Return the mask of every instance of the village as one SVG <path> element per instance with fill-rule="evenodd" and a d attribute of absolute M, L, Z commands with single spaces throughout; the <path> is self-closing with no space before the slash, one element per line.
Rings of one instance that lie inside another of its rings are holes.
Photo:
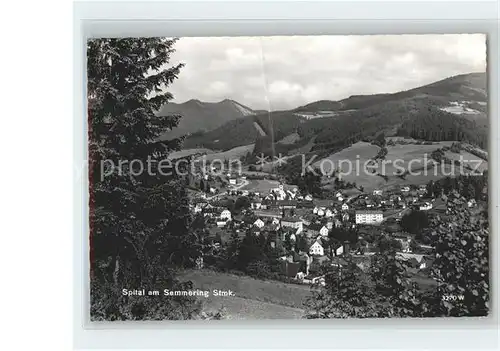
<path fill-rule="evenodd" d="M 241 239 L 248 235 L 262 236 L 272 248 L 280 248 L 283 255 L 276 258 L 281 262 L 281 273 L 294 282 L 306 284 L 324 281 L 318 267 L 325 265 L 341 267 L 345 262 L 344 258 L 347 254 L 362 270 L 369 267 L 370 257 L 377 252 L 377 238 L 386 233 L 397 249 L 397 258 L 406 261 L 415 274 L 419 274 L 424 277 L 434 258 L 433 247 L 415 240 L 415 235 L 404 231 L 400 225 L 403 217 L 413 211 L 447 214 L 446 203 L 439 197 L 435 198 L 428 190 L 426 185 L 407 185 L 348 196 L 342 190 L 336 191 L 332 199 L 316 199 L 310 194 L 302 194 L 296 186 L 281 183 L 276 187 L 263 192 L 259 189 L 245 190 L 249 182 L 245 176 L 227 175 L 228 187 L 214 195 L 214 189 L 192 200 L 191 209 L 194 214 L 202 214 L 205 219 L 210 235 L 211 244 L 215 250 L 229 243 L 231 236 L 234 232 Z M 467 202 L 468 208 L 477 206 L 475 198 Z"/>

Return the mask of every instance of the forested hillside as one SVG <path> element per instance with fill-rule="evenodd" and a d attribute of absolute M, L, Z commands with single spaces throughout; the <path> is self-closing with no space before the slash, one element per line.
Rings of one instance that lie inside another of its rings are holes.
<path fill-rule="evenodd" d="M 271 150 L 271 140 L 275 143 L 291 134 L 296 132 L 300 138 L 286 145 L 274 145 L 285 154 L 306 145 L 314 137 L 314 144 L 310 151 L 319 151 L 332 150 L 348 146 L 360 140 L 369 140 L 381 132 L 390 135 L 410 136 L 414 138 L 433 141 L 452 140 L 465 141 L 485 149 L 487 144 L 486 91 L 486 73 L 472 73 L 452 77 L 418 88 L 392 94 L 360 95 L 354 96 L 338 101 L 322 100 L 305 105 L 292 110 L 258 114 L 231 121 L 210 132 L 191 135 L 184 143 L 185 148 L 205 147 L 220 150 L 225 150 L 258 141 L 254 152 Z M 304 115 L 318 113 L 332 110 L 333 117 L 305 118 Z M 446 108 L 457 105 L 465 107 L 457 113 L 447 112 Z M 256 127 L 256 123 L 264 130 L 269 139 L 264 140 Z"/>

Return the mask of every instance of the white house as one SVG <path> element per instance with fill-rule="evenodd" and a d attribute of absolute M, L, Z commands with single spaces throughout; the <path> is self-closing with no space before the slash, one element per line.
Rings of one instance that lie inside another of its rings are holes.
<path fill-rule="evenodd" d="M 260 209 L 262 205 L 262 203 L 260 199 L 258 199 L 251 202 L 251 208 L 254 209 Z"/>
<path fill-rule="evenodd" d="M 316 255 L 323 256 L 324 254 L 324 249 L 322 245 L 317 241 L 316 241 L 310 246 L 309 250 L 309 254 L 312 255 Z"/>
<path fill-rule="evenodd" d="M 317 215 L 320 216 L 324 216 L 325 214 L 325 209 L 321 208 L 319 208 L 317 212 Z"/>
<path fill-rule="evenodd" d="M 313 210 L 313 214 L 317 214 L 319 209 L 319 207 L 315 206 Z"/>
<path fill-rule="evenodd" d="M 356 216 L 355 218 L 356 224 L 378 224 L 382 222 L 383 220 L 383 215 L 382 211 L 369 211 L 365 210 L 363 211 L 356 211 Z"/>
<path fill-rule="evenodd" d="M 332 217 L 334 214 L 332 210 L 331 209 L 327 209 L 325 212 L 325 216 L 328 217 Z"/>
<path fill-rule="evenodd" d="M 409 192 L 410 191 L 410 187 L 409 186 L 405 186 L 401 188 L 401 191 L 404 192 Z"/>
<path fill-rule="evenodd" d="M 349 207 L 347 203 L 343 203 L 345 204 L 342 204 L 342 210 L 346 211 L 349 210 Z"/>
<path fill-rule="evenodd" d="M 312 201 L 313 199 L 312 195 L 308 194 L 304 197 L 304 200 L 308 201 Z"/>
<path fill-rule="evenodd" d="M 421 204 L 420 203 L 419 210 L 424 211 L 426 211 L 432 209 L 432 204 L 428 202 L 424 202 L 426 203 Z"/>
<path fill-rule="evenodd" d="M 220 219 L 216 221 L 216 225 L 219 227 L 224 227 L 226 224 L 227 223 L 226 220 L 220 220 Z"/>
<path fill-rule="evenodd" d="M 229 181 L 230 184 L 235 185 L 237 183 L 237 179 L 235 178 L 230 178 Z"/>
<path fill-rule="evenodd" d="M 263 222 L 260 218 L 258 219 L 254 222 L 254 225 L 261 229 L 262 228 L 263 228 L 265 224 L 264 221 Z"/>
<path fill-rule="evenodd" d="M 420 254 L 408 253 L 403 253 L 399 252 L 396 254 L 396 258 L 405 261 L 413 261 L 414 265 L 419 269 L 423 269 L 427 267 L 427 263 L 424 255 Z"/>
<path fill-rule="evenodd" d="M 335 251 L 334 249 L 335 255 L 335 256 L 339 256 L 343 254 L 344 252 L 344 245 L 339 246 Z"/>
<path fill-rule="evenodd" d="M 383 191 L 381 190 L 374 190 L 373 193 L 373 195 L 380 196 L 382 195 Z"/>
<path fill-rule="evenodd" d="M 329 232 L 328 228 L 326 226 L 322 226 L 319 232 L 320 232 L 320 236 L 321 235 L 324 237 L 328 236 L 328 232 Z"/>
<path fill-rule="evenodd" d="M 342 214 L 342 218 L 341 216 L 343 222 L 345 222 L 349 221 L 350 217 L 348 213 L 346 212 Z"/>
<path fill-rule="evenodd" d="M 228 209 L 224 209 L 220 214 L 220 218 L 223 219 L 227 220 L 231 220 L 231 213 Z"/>
<path fill-rule="evenodd" d="M 467 202 L 467 206 L 470 208 L 471 207 L 475 207 L 477 204 L 475 199 L 472 199 Z"/>

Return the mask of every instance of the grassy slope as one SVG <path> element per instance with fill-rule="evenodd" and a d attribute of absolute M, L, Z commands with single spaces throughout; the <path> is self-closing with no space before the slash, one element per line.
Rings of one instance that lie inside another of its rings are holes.
<path fill-rule="evenodd" d="M 182 272 L 179 279 L 186 280 L 191 280 L 196 288 L 210 290 L 216 289 L 225 290 L 231 290 L 235 292 L 236 297 L 222 297 L 210 296 L 206 301 L 206 309 L 215 309 L 224 306 L 231 317 L 239 319 L 244 318 L 250 319 L 269 318 L 300 318 L 303 312 L 303 300 L 310 295 L 310 290 L 308 286 L 304 285 L 288 284 L 275 281 L 264 281 L 245 276 L 240 276 L 206 270 L 191 270 Z"/>
<path fill-rule="evenodd" d="M 362 168 L 364 161 L 369 159 L 377 154 L 379 148 L 368 143 L 360 142 L 327 157 L 328 159 L 333 161 L 336 166 L 342 160 L 350 160 L 352 164 L 353 170 L 349 175 L 343 175 L 343 179 L 350 182 L 355 182 L 364 187 L 365 191 L 371 191 L 375 189 L 391 187 L 395 185 L 412 184 L 425 184 L 432 180 L 438 180 L 450 174 L 459 174 L 459 167 L 455 168 L 452 173 L 452 165 L 445 165 L 423 171 L 418 175 L 408 175 L 406 179 L 402 179 L 395 175 L 396 169 L 393 162 L 400 160 L 396 163 L 406 169 L 411 160 L 415 160 L 412 165 L 412 170 L 415 172 L 422 167 L 426 155 L 428 162 L 432 160 L 431 153 L 435 150 L 445 146 L 450 146 L 453 142 L 448 141 L 444 142 L 436 142 L 431 145 L 417 145 L 413 144 L 388 146 L 388 153 L 386 156 L 384 168 L 379 159 L 377 171 L 382 173 L 385 167 L 385 173 L 389 178 L 387 182 L 381 177 L 364 172 Z M 462 151 L 463 160 L 475 160 L 482 161 L 480 171 L 488 168 L 487 162 L 467 152 Z M 459 159 L 460 155 L 447 152 L 445 155 L 451 159 Z M 360 160 L 360 168 L 358 175 L 356 171 L 356 159 Z M 324 170 L 328 173 L 330 162 L 324 162 Z M 341 167 L 344 172 L 348 171 L 347 163 Z M 315 166 L 320 166 L 321 160 L 315 163 Z M 471 162 L 471 167 L 476 164 Z"/>

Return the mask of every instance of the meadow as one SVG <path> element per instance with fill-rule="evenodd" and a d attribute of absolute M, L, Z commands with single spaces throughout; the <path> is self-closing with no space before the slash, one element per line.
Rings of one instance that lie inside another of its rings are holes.
<path fill-rule="evenodd" d="M 306 285 L 289 284 L 276 281 L 267 281 L 256 279 L 246 276 L 241 276 L 228 273 L 224 273 L 207 270 L 188 270 L 182 272 L 179 277 L 182 280 L 189 280 L 193 282 L 195 288 L 212 291 L 213 289 L 224 290 L 231 290 L 235 293 L 235 297 L 221 297 L 212 295 L 205 300 L 207 309 L 216 309 L 222 306 L 226 308 L 228 314 L 233 318 L 239 319 L 244 318 L 256 319 L 263 318 L 300 318 L 303 313 L 303 302 L 310 294 L 310 288 Z"/>

